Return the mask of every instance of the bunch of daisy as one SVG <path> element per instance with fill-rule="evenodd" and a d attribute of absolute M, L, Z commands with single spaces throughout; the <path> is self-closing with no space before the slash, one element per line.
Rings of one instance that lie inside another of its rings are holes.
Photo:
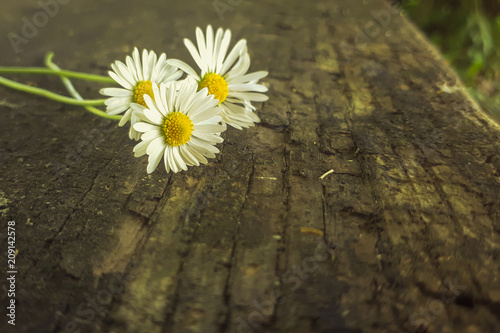
<path fill-rule="evenodd" d="M 94 114 L 105 118 L 119 120 L 119 127 L 130 122 L 129 133 L 130 139 L 141 141 L 134 148 L 135 157 L 139 157 L 147 154 L 149 158 L 147 173 L 153 172 L 162 160 L 167 171 L 178 172 L 194 165 L 207 164 L 207 158 L 213 158 L 220 151 L 215 145 L 223 141 L 221 135 L 229 125 L 240 130 L 252 126 L 259 121 L 252 103 L 267 101 L 266 87 L 257 82 L 268 74 L 264 71 L 247 73 L 250 62 L 245 39 L 240 40 L 228 53 L 231 40 L 231 31 L 219 28 L 215 34 L 209 24 L 205 36 L 200 28 L 196 28 L 196 37 L 197 47 L 188 39 L 184 39 L 184 43 L 191 54 L 199 70 L 195 70 L 185 62 L 175 59 L 168 59 L 164 52 L 158 57 L 155 52 L 143 50 L 142 55 L 136 47 L 130 56 L 125 57 L 125 62 L 117 61 L 111 65 L 110 77 L 63 70 L 52 62 L 53 53 L 48 53 L 45 58 L 45 67 L 0 67 L 0 73 L 33 74 L 43 74 L 58 75 L 72 97 L 63 96 L 47 90 L 13 81 L 0 75 L 0 84 L 19 90 L 42 96 L 64 103 L 82 106 Z M 122 87 L 104 88 L 99 92 L 109 98 L 92 100 L 82 98 L 71 82 L 70 78 L 116 83 Z M 106 105 L 106 112 L 95 108 L 94 105 Z"/>
<path fill-rule="evenodd" d="M 231 31 L 219 28 L 215 33 L 209 24 L 205 36 L 200 28 L 196 29 L 197 48 L 189 39 L 184 39 L 184 43 L 199 68 L 199 72 L 181 60 L 167 58 L 165 52 L 158 57 L 153 51 L 142 50 L 142 58 L 136 47 L 130 56 L 126 56 L 125 63 L 117 61 L 111 65 L 112 69 L 108 75 L 123 88 L 103 88 L 100 93 L 109 97 L 105 102 L 108 115 L 123 115 L 118 126 L 130 123 L 129 138 L 142 141 L 135 146 L 134 151 L 136 157 L 149 155 L 147 172 L 152 173 L 163 159 L 166 171 L 178 172 L 194 165 L 207 164 L 207 158 L 214 158 L 219 151 L 214 145 L 223 141 L 221 134 L 228 125 L 238 129 L 247 128 L 260 121 L 251 102 L 262 102 L 267 100 L 267 96 L 263 94 L 268 89 L 257 82 L 269 73 L 263 71 L 248 73 L 250 59 L 244 39 L 240 40 L 228 54 L 231 37 Z M 180 80 L 185 73 L 185 78 Z"/>

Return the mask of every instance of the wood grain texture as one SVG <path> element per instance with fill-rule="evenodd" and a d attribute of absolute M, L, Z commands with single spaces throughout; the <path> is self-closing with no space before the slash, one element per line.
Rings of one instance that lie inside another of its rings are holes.
<path fill-rule="evenodd" d="M 52 49 L 61 68 L 104 74 L 114 60 L 124 58 L 134 46 L 167 53 L 169 58 L 190 59 L 181 38 L 194 39 L 194 27 L 210 24 L 232 29 L 233 41 L 246 37 L 252 61 L 251 71 L 268 70 L 269 101 L 257 106 L 261 124 L 245 131 L 226 130 L 220 154 L 206 166 L 168 175 L 160 166 L 154 174 L 146 175 L 147 158 L 134 158 L 126 130 L 75 107 L 61 105 L 0 87 L 0 208 L 3 221 L 16 220 L 17 243 L 17 317 L 15 330 L 2 319 L 1 332 L 288 332 L 499 332 L 500 326 L 500 127 L 478 109 L 452 70 L 400 11 L 380 0 L 320 0 L 312 2 L 220 1 L 213 2 L 91 1 L 65 3 L 16 56 L 7 38 L 0 59 L 2 65 L 40 66 L 44 53 Z M 10 4 L 2 15 L 1 31 L 21 33 L 23 16 L 29 19 L 42 9 L 35 2 Z M 64 92 L 57 78 L 11 76 L 18 80 Z M 85 97 L 97 97 L 100 86 L 79 82 L 78 87 Z M 6 284 L 2 283 L 2 305 L 7 301 Z M 223 3 L 227 11 L 219 15 L 214 6 Z M 1 248 L 8 247 L 2 236 Z"/>

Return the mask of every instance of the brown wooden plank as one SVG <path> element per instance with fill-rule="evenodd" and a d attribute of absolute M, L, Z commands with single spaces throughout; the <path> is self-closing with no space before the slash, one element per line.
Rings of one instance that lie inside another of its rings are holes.
<path fill-rule="evenodd" d="M 489 119 L 470 98 L 459 79 L 417 29 L 395 8 L 380 0 L 309 2 L 224 1 L 179 3 L 116 1 L 68 2 L 16 54 L 5 37 L 0 65 L 39 66 L 46 51 L 55 50 L 57 64 L 68 69 L 104 74 L 112 61 L 124 58 L 134 46 L 150 48 L 176 58 L 190 59 L 181 38 L 194 39 L 194 27 L 210 24 L 232 29 L 234 41 L 246 37 L 252 61 L 251 70 L 268 70 L 269 101 L 259 106 L 260 125 L 250 129 L 225 131 L 220 154 L 206 166 L 168 175 L 161 168 L 147 176 L 145 158 L 134 158 L 127 130 L 110 121 L 100 120 L 78 108 L 55 103 L 0 87 L 0 212 L 2 221 L 16 220 L 17 243 L 16 328 L 7 324 L 6 315 L 0 323 L 1 332 L 366 332 L 494 332 L 500 330 L 500 234 L 500 126 Z M 37 2 L 10 2 L 1 14 L 1 31 L 22 33 L 24 16 L 29 20 L 42 9 Z M 58 78 L 12 75 L 17 80 L 64 92 Z M 75 82 L 84 96 L 95 98 L 102 85 Z M 223 3 L 227 10 L 219 16 L 214 6 Z M 2 300 L 8 302 L 6 284 L 2 283 Z M 0 246 L 8 247 L 3 237 Z"/>

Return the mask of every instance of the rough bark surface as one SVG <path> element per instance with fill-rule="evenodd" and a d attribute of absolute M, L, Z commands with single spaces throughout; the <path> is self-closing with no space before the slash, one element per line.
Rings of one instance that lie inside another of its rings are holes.
<path fill-rule="evenodd" d="M 378 0 L 271 1 L 146 1 L 69 1 L 21 47 L 23 51 L 16 55 L 7 37 L 2 40 L 1 65 L 40 66 L 44 53 L 52 49 L 61 68 L 104 74 L 115 59 L 122 59 L 136 46 L 166 53 L 171 58 L 191 59 L 182 42 L 183 36 L 194 40 L 194 27 L 210 24 L 232 29 L 234 41 L 246 37 L 252 58 L 251 71 L 268 70 L 269 101 L 259 106 L 260 125 L 244 131 L 226 130 L 220 154 L 206 166 L 173 175 L 159 168 L 153 175 L 146 175 L 147 158 L 134 158 L 126 129 L 75 108 L 0 87 L 0 204 L 3 236 L 9 219 L 16 222 L 17 274 L 16 286 L 17 314 L 15 328 L 6 323 L 7 285 L 3 280 L 1 332 L 353 332 L 500 332 L 500 128 L 478 109 L 450 68 L 401 12 Z M 4 3 L 0 31 L 22 34 L 23 16 L 30 20 L 42 9 L 36 1 Z M 56 77 L 28 77 L 19 75 L 10 77 L 64 93 Z M 86 97 L 97 97 L 100 85 L 81 83 L 77 86 Z M 6 237 L 1 237 L 2 253 L 7 248 Z"/>

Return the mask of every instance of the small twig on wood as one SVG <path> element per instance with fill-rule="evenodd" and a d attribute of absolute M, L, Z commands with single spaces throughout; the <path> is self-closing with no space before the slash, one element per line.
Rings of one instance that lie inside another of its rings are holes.
<path fill-rule="evenodd" d="M 321 180 L 327 176 L 328 175 L 334 172 L 334 170 L 332 169 L 328 171 L 318 178 Z"/>

